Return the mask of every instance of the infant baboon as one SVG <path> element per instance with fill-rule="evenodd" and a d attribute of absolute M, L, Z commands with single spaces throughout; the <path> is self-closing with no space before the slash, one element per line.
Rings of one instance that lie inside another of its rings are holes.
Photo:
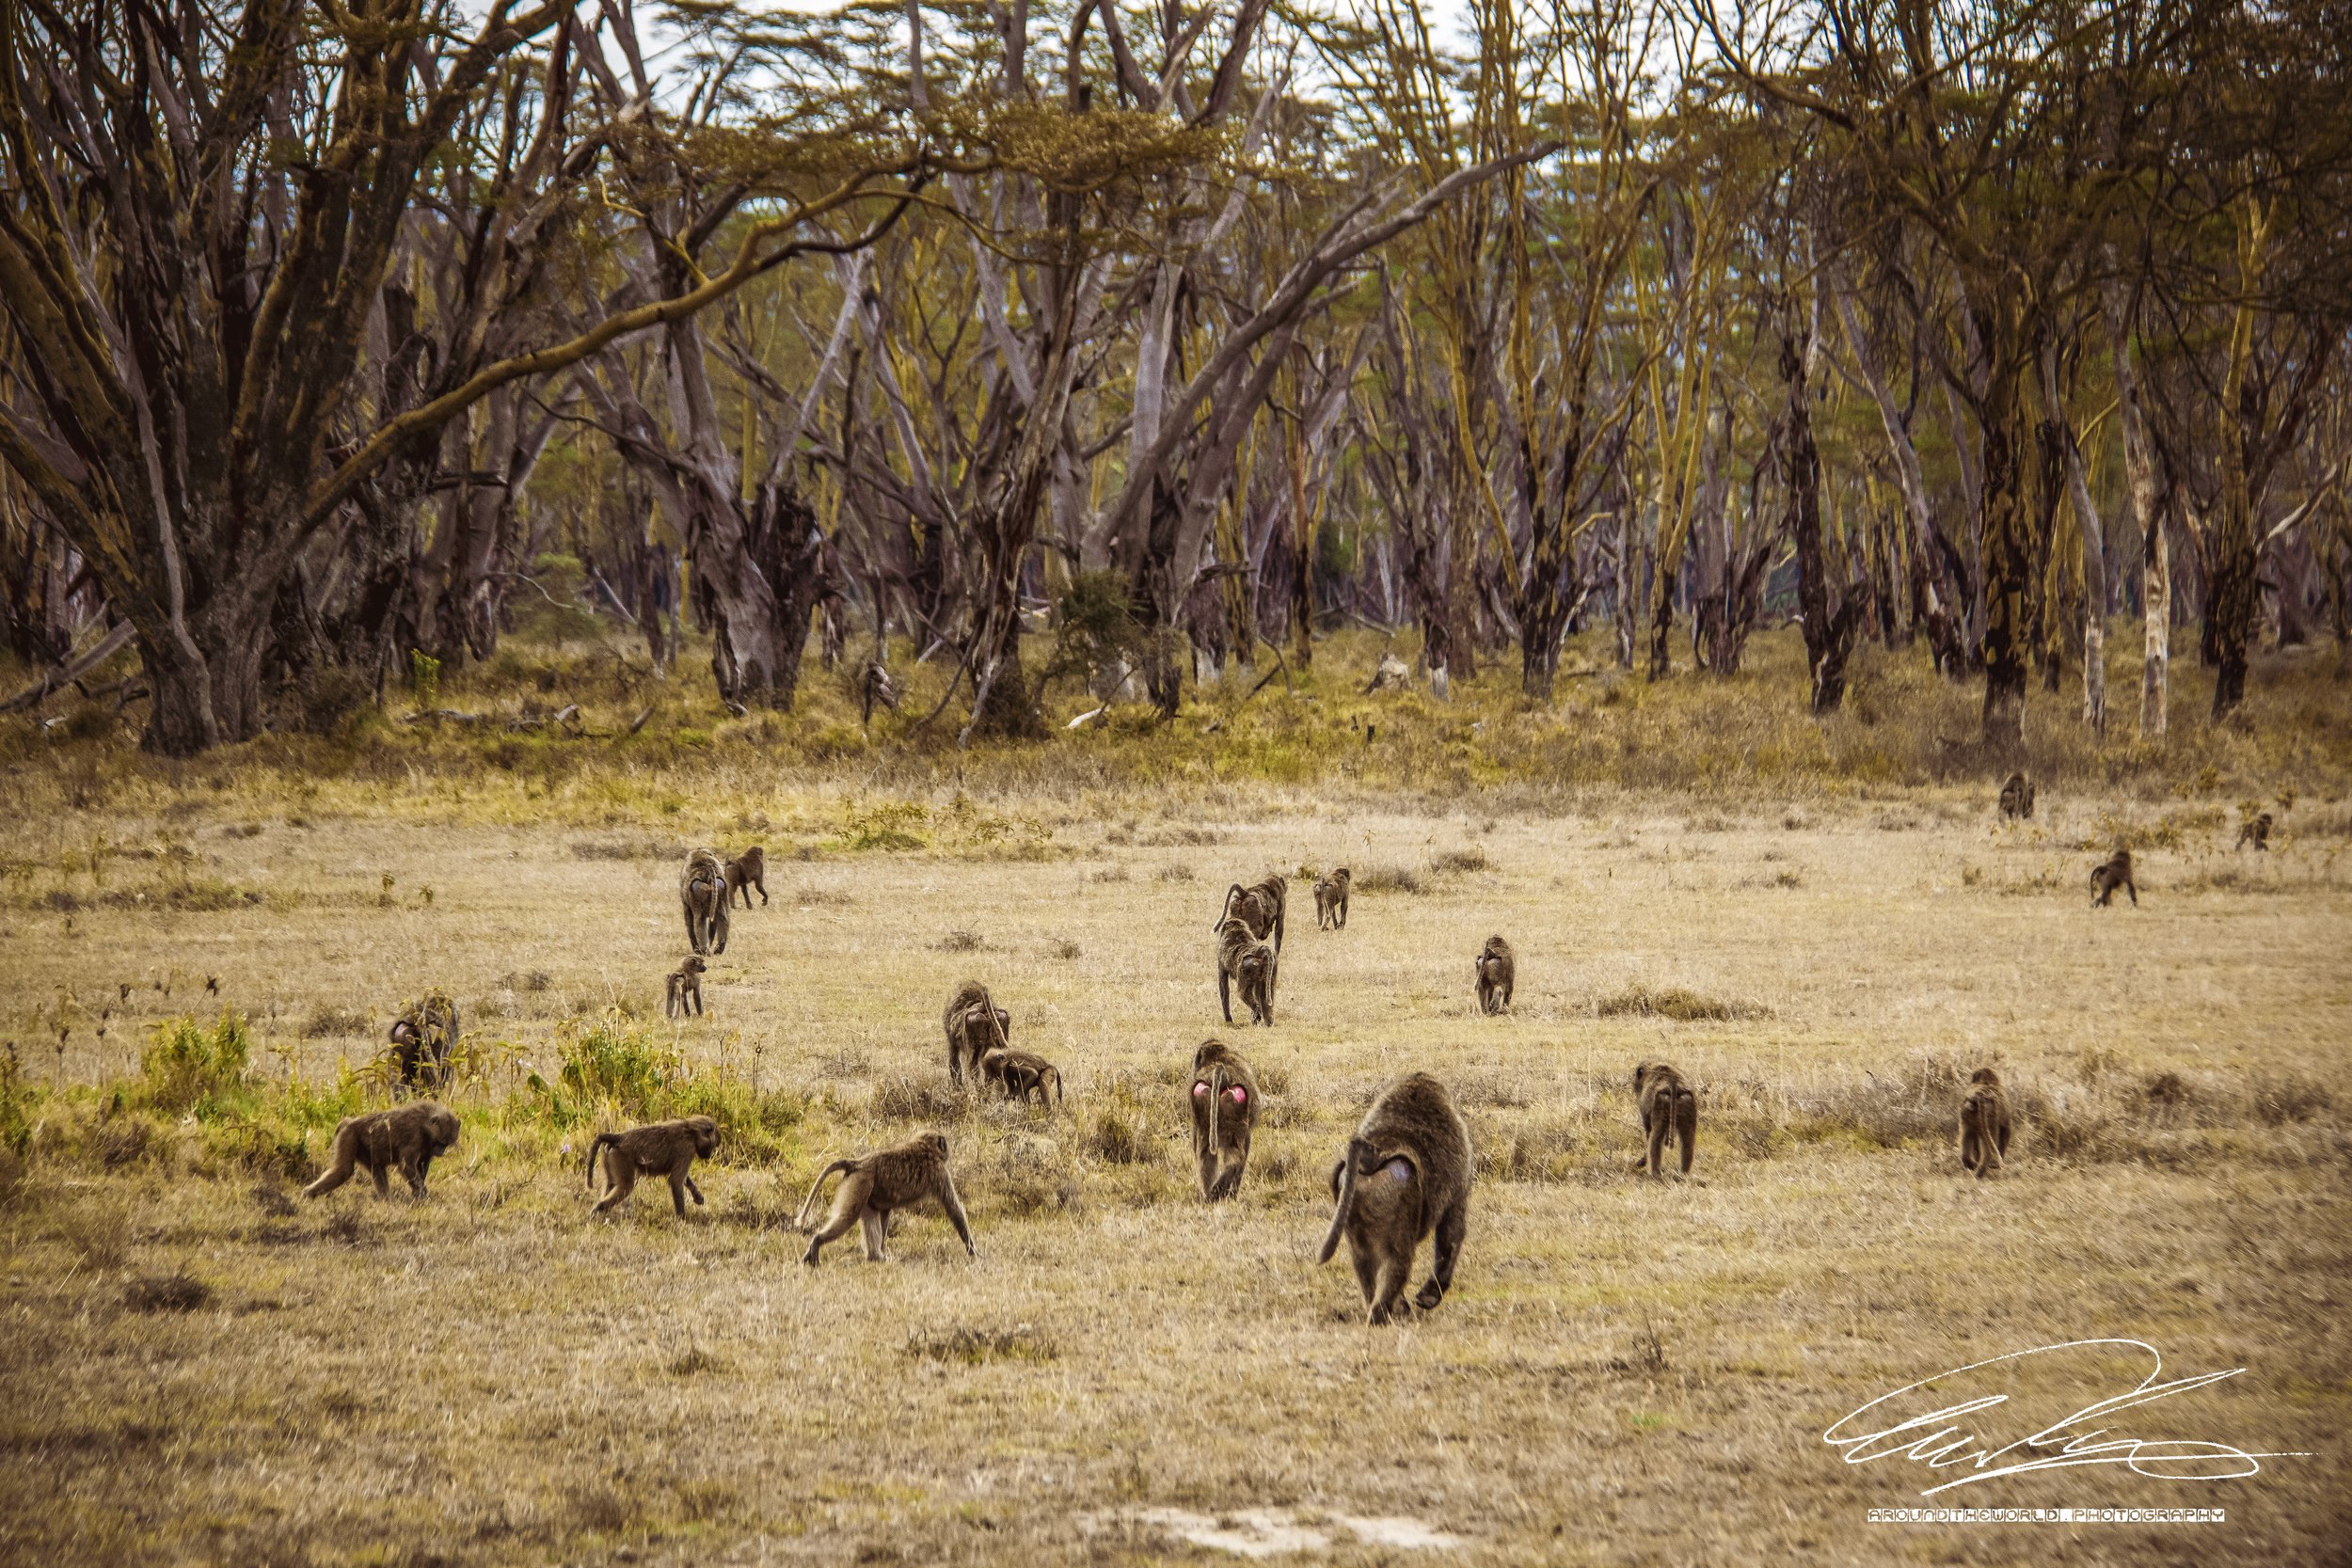
<path fill-rule="evenodd" d="M 1645 1062 L 1634 1069 L 1633 1083 L 1642 1129 L 1647 1143 L 1646 1154 L 1634 1160 L 1634 1169 L 1645 1169 L 1654 1177 L 1661 1174 L 1661 1157 L 1670 1132 L 1677 1143 L 1680 1173 L 1688 1177 L 1694 1158 L 1696 1116 L 1695 1098 L 1677 1069 L 1661 1062 Z"/>
<path fill-rule="evenodd" d="M 2111 858 L 2092 869 L 2090 879 L 2090 901 L 2095 908 L 2110 905 L 2112 894 L 2119 886 L 2127 891 L 2133 906 L 2137 907 L 2137 893 L 2131 856 L 2128 848 L 2119 847 Z"/>
<path fill-rule="evenodd" d="M 1315 880 L 1312 888 L 1318 917 L 1318 928 L 1343 929 L 1346 923 L 1351 876 L 1349 869 L 1343 866 Z"/>
<path fill-rule="evenodd" d="M 700 847 L 690 854 L 680 882 L 681 904 L 691 949 L 697 955 L 723 955 L 728 932 L 730 901 L 725 872 L 714 852 Z"/>
<path fill-rule="evenodd" d="M 644 1125 L 622 1134 L 609 1132 L 597 1134 L 589 1145 L 586 1172 L 589 1189 L 594 1194 L 598 1155 L 602 1151 L 609 1193 L 595 1206 L 594 1212 L 604 1213 L 629 1196 L 640 1175 L 667 1177 L 677 1216 L 685 1215 L 685 1198 L 690 1193 L 698 1207 L 706 1200 L 689 1174 L 695 1158 L 714 1155 L 719 1142 L 719 1131 L 710 1116 L 695 1116 L 681 1119 Z"/>
<path fill-rule="evenodd" d="M 1373 1325 L 1386 1323 L 1399 1307 L 1421 1240 L 1436 1231 L 1434 1269 L 1414 1302 L 1423 1311 L 1435 1309 L 1450 1288 L 1465 1234 L 1471 1176 L 1471 1153 L 1468 1130 L 1440 1082 L 1418 1072 L 1392 1083 L 1376 1099 L 1331 1175 L 1336 1212 L 1317 1259 L 1327 1263 L 1344 1234 Z"/>
<path fill-rule="evenodd" d="M 1270 936 L 1277 955 L 1281 948 L 1286 903 L 1286 882 L 1279 876 L 1269 877 L 1246 888 L 1237 882 L 1231 885 L 1215 929 L 1220 929 L 1228 919 L 1238 918 L 1246 922 L 1253 938 L 1263 942 Z"/>
<path fill-rule="evenodd" d="M 2249 842 L 2257 851 L 2266 851 L 2268 838 L 2273 826 L 2273 818 L 2270 813 L 2264 812 L 2243 822 L 2234 848 L 2243 849 Z"/>
<path fill-rule="evenodd" d="M 1008 1098 L 1026 1102 L 1034 1096 L 1041 1108 L 1049 1104 L 1046 1089 L 1050 1079 L 1053 1103 L 1062 1102 L 1062 1077 L 1057 1068 L 1035 1053 L 1000 1047 L 986 1052 L 976 1065 L 976 1078 L 982 1083 L 994 1082 L 1000 1085 Z"/>
<path fill-rule="evenodd" d="M 690 1011 L 693 1017 L 704 1014 L 701 977 L 707 971 L 706 961 L 698 956 L 689 956 L 677 970 L 671 973 L 666 978 L 665 1017 L 675 1019 Z"/>
<path fill-rule="evenodd" d="M 2021 772 L 2012 772 L 2003 785 L 1999 793 L 1999 811 L 2003 819 L 2031 818 L 2034 811 L 2036 786 Z"/>
<path fill-rule="evenodd" d="M 1977 1069 L 1971 1076 L 1972 1087 L 1961 1106 L 1959 1120 L 1961 1150 L 1963 1168 L 1974 1172 L 1980 1180 L 2002 1167 L 2010 1136 L 2010 1117 L 2005 1091 L 1996 1070 L 1989 1067 Z"/>
<path fill-rule="evenodd" d="M 829 1214 L 809 1243 L 803 1262 L 817 1266 L 822 1246 L 845 1234 L 852 1224 L 862 1224 L 867 1258 L 875 1262 L 886 1260 L 887 1224 L 893 1211 L 935 1199 L 973 1257 L 977 1256 L 966 1216 L 947 1169 L 948 1143 L 943 1132 L 927 1132 L 907 1142 L 854 1160 L 837 1160 L 823 1169 L 816 1180 L 795 1225 L 806 1228 L 809 1212 L 826 1180 L 837 1172 L 846 1172 Z"/>
<path fill-rule="evenodd" d="M 319 1197 L 349 1180 L 357 1165 L 371 1172 L 379 1196 L 389 1196 L 389 1176 L 395 1167 L 405 1176 L 416 1199 L 427 1196 L 426 1181 L 431 1162 L 454 1145 L 460 1134 L 460 1122 L 449 1109 L 433 1101 L 415 1101 L 393 1109 L 346 1117 L 339 1124 L 332 1143 L 330 1167 L 304 1190 L 305 1196 Z"/>
<path fill-rule="evenodd" d="M 751 909 L 751 890 L 756 887 L 763 906 L 770 902 L 764 884 L 764 851 L 761 846 L 754 846 L 724 865 L 724 879 L 728 901 L 731 907 L 734 895 L 739 892 L 744 909 Z"/>
<path fill-rule="evenodd" d="M 995 1006 L 986 986 L 976 980 L 966 980 L 953 992 L 943 1016 L 952 1083 L 963 1084 L 963 1062 L 968 1056 L 976 1070 L 982 1056 L 990 1050 L 1009 1047 L 1009 1014 Z"/>
<path fill-rule="evenodd" d="M 397 1085 L 406 1093 L 424 1085 L 437 1090 L 443 1085 L 449 1055 L 461 1035 L 457 1007 L 446 993 L 434 992 L 405 1009 L 392 1024 L 389 1033 Z"/>
<path fill-rule="evenodd" d="M 1247 921 L 1237 914 L 1220 925 L 1216 958 L 1221 1004 L 1226 1023 L 1233 1025 L 1231 1003 L 1236 983 L 1254 1024 L 1272 1025 L 1278 961 L 1272 950 L 1255 937 Z"/>
<path fill-rule="evenodd" d="M 1499 934 L 1487 940 L 1475 961 L 1477 1002 L 1482 1014 L 1494 1015 L 1509 1010 L 1515 983 L 1515 957 L 1509 942 Z"/>
<path fill-rule="evenodd" d="M 1248 1062 L 1228 1044 L 1211 1037 L 1195 1050 L 1189 1097 L 1192 1139 L 1203 1198 L 1212 1202 L 1236 1195 L 1245 1176 L 1260 1103 L 1259 1088 Z"/>

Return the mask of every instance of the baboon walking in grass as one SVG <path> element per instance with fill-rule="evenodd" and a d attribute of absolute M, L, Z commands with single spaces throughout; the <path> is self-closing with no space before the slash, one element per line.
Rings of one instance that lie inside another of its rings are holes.
<path fill-rule="evenodd" d="M 681 905 L 691 949 L 699 956 L 723 955 L 727 942 L 730 899 L 725 873 L 716 854 L 705 847 L 691 852 L 680 883 Z"/>
<path fill-rule="evenodd" d="M 1963 1167 L 1982 1180 L 2002 1168 L 2010 1136 L 2010 1116 L 2004 1087 L 1996 1071 L 1988 1066 L 1978 1069 L 1971 1076 L 1972 1087 L 1963 1102 L 1958 1119 Z"/>
<path fill-rule="evenodd" d="M 1239 918 L 1247 924 L 1254 939 L 1269 941 L 1278 957 L 1282 946 L 1288 883 L 1277 874 L 1246 887 L 1236 882 L 1230 886 L 1217 924 L 1219 929 L 1228 919 Z"/>
<path fill-rule="evenodd" d="M 602 1153 L 610 1191 L 596 1206 L 594 1212 L 606 1212 L 628 1197 L 640 1175 L 665 1177 L 670 1184 L 676 1216 L 685 1216 L 685 1197 L 691 1194 L 696 1206 L 704 1206 L 705 1198 L 689 1175 L 694 1160 L 715 1154 L 720 1136 L 715 1121 L 707 1115 L 645 1125 L 623 1133 L 602 1132 L 591 1140 L 586 1160 L 590 1191 L 595 1191 L 597 1158 Z"/>
<path fill-rule="evenodd" d="M 2274 824 L 2272 815 L 2265 811 L 2247 819 L 2243 824 L 2233 848 L 2242 850 L 2249 845 L 2258 851 L 2267 851 L 2268 839 Z"/>
<path fill-rule="evenodd" d="M 987 986 L 976 980 L 963 981 L 950 997 L 943 1015 L 951 1081 L 960 1086 L 964 1082 L 964 1065 L 967 1058 L 976 1071 L 982 1057 L 992 1050 L 1009 1049 L 1009 1019 L 1008 1011 L 994 1006 Z"/>
<path fill-rule="evenodd" d="M 1441 1083 L 1425 1073 L 1412 1073 L 1387 1086 L 1375 1101 L 1331 1174 L 1334 1217 L 1317 1257 L 1327 1263 L 1344 1236 L 1367 1307 L 1369 1323 L 1385 1323 L 1400 1309 L 1418 1245 L 1434 1231 L 1436 1240 L 1432 1273 L 1413 1302 L 1422 1311 L 1435 1310 L 1450 1288 L 1466 1232 L 1472 1154 L 1467 1127 Z"/>
<path fill-rule="evenodd" d="M 1216 957 L 1221 1005 L 1227 1025 L 1234 1023 L 1231 1004 L 1237 986 L 1254 1024 L 1273 1025 L 1273 1006 L 1277 976 L 1277 960 L 1272 950 L 1253 935 L 1247 922 L 1237 915 L 1224 921 L 1219 928 Z"/>
<path fill-rule="evenodd" d="M 462 1035 L 455 1002 L 445 993 L 435 991 L 404 1010 L 391 1025 L 389 1034 L 395 1082 L 403 1092 L 416 1092 L 421 1086 L 439 1090 L 445 1084 L 449 1056 Z"/>
<path fill-rule="evenodd" d="M 2090 900 L 2094 908 L 2110 906 L 2113 892 L 2119 887 L 2126 891 L 2133 906 L 2137 907 L 2137 892 L 2131 854 L 2128 848 L 2119 847 L 2109 859 L 2092 869 L 2090 879 Z"/>
<path fill-rule="evenodd" d="M 930 1201 L 939 1205 L 966 1247 L 968 1257 L 977 1256 L 966 1215 L 947 1168 L 948 1144 L 945 1134 L 929 1131 L 904 1143 L 857 1159 L 837 1159 L 818 1174 L 795 1224 L 805 1230 L 811 1210 L 826 1180 L 836 1173 L 846 1173 L 827 1218 L 814 1234 L 803 1258 L 805 1264 L 817 1266 L 822 1246 L 847 1233 L 852 1225 L 862 1225 L 868 1260 L 885 1261 L 888 1221 L 893 1211 Z"/>
<path fill-rule="evenodd" d="M 1659 1177 L 1663 1148 L 1670 1134 L 1677 1144 L 1680 1173 L 1689 1176 L 1694 1158 L 1696 1117 L 1695 1097 L 1677 1069 L 1661 1062 L 1645 1062 L 1634 1069 L 1633 1085 L 1642 1129 L 1646 1141 L 1646 1154 L 1635 1160 L 1634 1167 Z"/>
<path fill-rule="evenodd" d="M 364 1168 L 373 1176 L 378 1196 L 389 1196 L 389 1177 L 393 1168 L 399 1169 L 418 1200 L 427 1196 L 427 1178 L 432 1161 L 456 1144 L 460 1133 L 458 1118 L 447 1108 L 433 1101 L 415 1101 L 396 1108 L 346 1117 L 339 1124 L 332 1143 L 330 1167 L 303 1190 L 306 1196 L 321 1196 L 348 1182 L 356 1168 Z"/>
<path fill-rule="evenodd" d="M 1312 890 L 1317 911 L 1318 928 L 1343 929 L 1346 926 L 1351 878 L 1349 868 L 1342 866 L 1314 881 Z"/>
<path fill-rule="evenodd" d="M 764 851 L 762 846 L 752 846 L 737 858 L 725 863 L 724 879 L 730 906 L 736 894 L 740 894 L 743 908 L 748 911 L 751 907 L 751 893 L 755 888 L 758 891 L 763 907 L 770 901 L 764 884 Z"/>
<path fill-rule="evenodd" d="M 1192 1137 L 1203 1198 L 1213 1202 L 1236 1195 L 1246 1172 L 1260 1105 L 1258 1083 L 1245 1058 L 1223 1041 L 1212 1038 L 1203 1042 L 1195 1052 L 1188 1101 Z"/>
<path fill-rule="evenodd" d="M 1475 962 L 1477 1002 L 1482 1014 L 1496 1015 L 1509 1011 L 1515 985 L 1515 955 L 1509 942 L 1499 934 L 1487 939 Z"/>

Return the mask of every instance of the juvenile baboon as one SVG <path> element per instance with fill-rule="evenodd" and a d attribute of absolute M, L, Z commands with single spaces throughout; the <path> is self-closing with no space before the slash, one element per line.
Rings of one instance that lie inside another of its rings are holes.
<path fill-rule="evenodd" d="M 872 713 L 878 706 L 896 712 L 900 703 L 900 687 L 882 662 L 875 660 L 867 664 L 859 683 L 863 723 L 870 723 Z"/>
<path fill-rule="evenodd" d="M 734 895 L 740 894 L 743 906 L 747 911 L 751 908 L 751 891 L 756 887 L 763 906 L 770 902 L 764 884 L 764 851 L 761 846 L 753 846 L 737 858 L 725 863 L 724 878 L 727 897 L 731 908 Z"/>
<path fill-rule="evenodd" d="M 1421 1240 L 1436 1231 L 1433 1270 L 1414 1302 L 1424 1312 L 1438 1307 L 1450 1288 L 1466 1231 L 1471 1172 L 1470 1132 L 1442 1085 L 1428 1074 L 1412 1073 L 1389 1085 L 1376 1099 L 1331 1175 L 1334 1218 L 1318 1254 L 1318 1262 L 1328 1262 L 1343 1234 L 1368 1308 L 1368 1323 L 1386 1323 L 1400 1305 Z"/>
<path fill-rule="evenodd" d="M 1318 917 L 1318 928 L 1343 929 L 1346 923 L 1351 876 L 1349 869 L 1343 866 L 1315 880 L 1312 888 Z"/>
<path fill-rule="evenodd" d="M 730 901 L 725 873 L 714 852 L 699 847 L 690 854 L 680 882 L 680 899 L 691 948 L 697 956 L 724 954 L 728 931 Z"/>
<path fill-rule="evenodd" d="M 1487 940 L 1475 961 L 1477 1004 L 1482 1014 L 1494 1015 L 1509 1010 L 1515 985 L 1515 957 L 1509 942 L 1499 934 Z"/>
<path fill-rule="evenodd" d="M 969 1258 L 977 1256 L 966 1216 L 947 1168 L 948 1144 L 945 1134 L 929 1131 L 902 1144 L 860 1158 L 836 1160 L 818 1174 L 795 1225 L 806 1229 L 809 1212 L 826 1180 L 838 1171 L 846 1173 L 826 1220 L 814 1235 L 803 1256 L 804 1264 L 818 1265 L 821 1246 L 844 1235 L 853 1224 L 862 1224 L 868 1260 L 886 1261 L 887 1224 L 894 1210 L 936 1200 L 965 1245 Z"/>
<path fill-rule="evenodd" d="M 976 980 L 966 980 L 953 992 L 943 1015 L 952 1083 L 963 1084 L 963 1065 L 967 1056 L 977 1071 L 978 1062 L 989 1050 L 1009 1047 L 1009 1016 L 1004 1009 L 995 1006 L 986 986 Z"/>
<path fill-rule="evenodd" d="M 1232 999 L 1236 983 L 1254 1024 L 1272 1025 L 1278 961 L 1273 951 L 1255 936 L 1247 922 L 1238 914 L 1223 922 L 1218 930 L 1216 960 L 1220 1000 L 1226 1023 L 1232 1026 Z"/>
<path fill-rule="evenodd" d="M 2133 906 L 2137 907 L 2137 893 L 2131 856 L 2128 848 L 2119 847 L 2109 859 L 2092 869 L 2090 879 L 2090 901 L 2094 907 L 2105 907 L 2110 905 L 2112 894 L 2119 886 L 2127 891 Z"/>
<path fill-rule="evenodd" d="M 2036 786 L 2021 772 L 2012 772 L 2003 785 L 1999 794 L 1999 811 L 2004 819 L 2031 818 L 2034 811 Z"/>
<path fill-rule="evenodd" d="M 333 1137 L 329 1168 L 303 1190 L 306 1196 L 318 1197 L 346 1183 L 357 1165 L 371 1172 L 379 1196 L 389 1196 L 389 1176 L 395 1167 L 405 1176 L 416 1199 L 427 1196 L 427 1176 L 432 1161 L 453 1146 L 459 1137 L 460 1124 L 453 1113 L 434 1101 L 415 1101 L 389 1110 L 362 1114 L 342 1119 Z"/>
<path fill-rule="evenodd" d="M 1633 1070 L 1633 1089 L 1647 1147 L 1645 1155 L 1633 1161 L 1635 1170 L 1645 1169 L 1653 1177 L 1661 1174 L 1661 1157 L 1670 1132 L 1677 1143 L 1680 1173 L 1688 1177 L 1694 1158 L 1696 1117 L 1695 1098 L 1677 1069 L 1661 1062 L 1644 1062 Z"/>
<path fill-rule="evenodd" d="M 714 1119 L 705 1115 L 644 1125 L 624 1133 L 601 1132 L 592 1140 L 587 1152 L 586 1174 L 590 1192 L 595 1193 L 597 1160 L 602 1151 L 609 1192 L 595 1207 L 594 1212 L 604 1213 L 629 1196 L 640 1175 L 667 1177 L 677 1216 L 685 1216 L 685 1196 L 691 1195 L 698 1207 L 706 1200 L 689 1174 L 695 1158 L 712 1156 L 719 1145 L 719 1132 Z"/>
<path fill-rule="evenodd" d="M 689 1012 L 694 1017 L 704 1014 L 701 977 L 707 971 L 706 961 L 698 956 L 689 956 L 677 970 L 671 973 L 666 978 L 665 1017 L 673 1019 Z"/>
<path fill-rule="evenodd" d="M 446 993 L 433 992 L 407 1007 L 391 1024 L 389 1035 L 397 1084 L 403 1091 L 413 1092 L 421 1085 L 437 1089 L 443 1085 L 449 1055 L 461 1036 L 457 1006 Z"/>
<path fill-rule="evenodd" d="M 994 1082 L 1002 1087 L 1008 1098 L 1026 1102 L 1033 1097 L 1041 1108 L 1049 1103 L 1046 1090 L 1049 1081 L 1053 1091 L 1052 1103 L 1062 1102 L 1062 1077 L 1057 1068 L 1035 1053 L 1000 1047 L 986 1052 L 976 1065 L 977 1079 L 981 1083 Z"/>
<path fill-rule="evenodd" d="M 1248 1062 L 1225 1042 L 1211 1037 L 1196 1049 L 1188 1099 L 1193 1148 L 1198 1161 L 1200 1188 L 1204 1199 L 1212 1202 L 1237 1195 L 1246 1171 L 1260 1106 L 1260 1090 Z"/>
<path fill-rule="evenodd" d="M 2010 1137 L 2010 1117 L 2005 1090 L 1996 1070 L 1988 1067 L 1976 1069 L 1970 1080 L 1972 1086 L 1962 1105 L 1959 1119 L 1961 1152 L 1963 1167 L 1982 1180 L 2002 1167 Z"/>
<path fill-rule="evenodd" d="M 1263 942 L 1270 937 L 1277 955 L 1281 948 L 1286 903 L 1286 882 L 1279 876 L 1272 876 L 1247 887 L 1237 883 L 1231 884 L 1216 928 L 1220 929 L 1228 919 L 1240 918 L 1248 926 L 1252 937 Z"/>
<path fill-rule="evenodd" d="M 2270 813 L 2263 812 L 2243 823 L 2234 848 L 2242 849 L 2250 843 L 2257 851 L 2266 851 L 2268 838 L 2273 826 L 2273 818 Z"/>

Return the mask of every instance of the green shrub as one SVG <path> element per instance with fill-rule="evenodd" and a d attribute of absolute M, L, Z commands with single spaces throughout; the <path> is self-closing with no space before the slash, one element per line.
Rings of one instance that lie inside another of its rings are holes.
<path fill-rule="evenodd" d="M 651 1115 L 682 1071 L 676 1051 L 653 1042 L 616 1007 L 608 1007 L 594 1024 L 583 1027 L 576 1021 L 568 1021 L 558 1029 L 559 1085 L 575 1108 L 603 1103 L 642 1120 Z"/>
<path fill-rule="evenodd" d="M 246 1098 L 250 1046 L 246 1021 L 243 1015 L 226 1009 L 209 1031 L 187 1015 L 157 1024 L 141 1060 L 142 1096 L 148 1105 L 169 1114 L 196 1113 L 199 1120 L 211 1119 Z"/>

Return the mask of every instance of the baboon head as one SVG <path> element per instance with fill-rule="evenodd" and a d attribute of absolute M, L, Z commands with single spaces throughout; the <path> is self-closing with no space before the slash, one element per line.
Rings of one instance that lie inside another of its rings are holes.
<path fill-rule="evenodd" d="M 689 956 L 680 966 L 681 973 L 696 974 L 707 973 L 707 967 L 704 958 L 699 956 Z"/>
<path fill-rule="evenodd" d="M 1970 1080 L 1971 1084 L 1991 1085 L 1997 1087 L 2002 1083 L 1995 1069 L 1988 1067 L 1977 1069 L 1972 1074 Z"/>
<path fill-rule="evenodd" d="M 388 1037 L 390 1044 L 413 1046 L 421 1044 L 417 1027 L 408 1020 L 405 1018 L 393 1022 Z"/>
<path fill-rule="evenodd" d="M 948 1158 L 948 1140 L 943 1132 L 932 1131 L 921 1134 L 918 1141 L 936 1158 L 943 1163 Z"/>
<path fill-rule="evenodd" d="M 706 1116 L 696 1116 L 684 1119 L 691 1133 L 697 1156 L 707 1158 L 715 1153 L 720 1141 L 719 1131 L 712 1117 Z"/>
<path fill-rule="evenodd" d="M 462 1126 L 455 1115 L 445 1107 L 435 1105 L 423 1122 L 425 1141 L 436 1154 L 445 1151 L 457 1143 Z"/>

